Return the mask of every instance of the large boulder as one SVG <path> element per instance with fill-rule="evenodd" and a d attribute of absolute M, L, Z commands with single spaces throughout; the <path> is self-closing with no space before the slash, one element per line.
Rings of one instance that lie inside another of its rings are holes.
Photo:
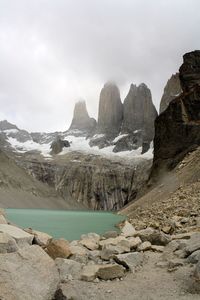
<path fill-rule="evenodd" d="M 33 243 L 34 244 L 36 244 L 40 246 L 46 246 L 50 241 L 51 239 L 52 241 L 52 236 L 49 235 L 49 234 L 35 230 L 32 229 L 32 228 L 23 229 L 25 230 L 25 231 L 34 236 Z"/>
<path fill-rule="evenodd" d="M 63 239 L 52 239 L 47 246 L 47 250 L 46 250 L 50 257 L 54 258 L 52 259 L 61 258 L 67 258 L 72 254 L 70 249 L 70 245 L 69 245 L 68 241 L 67 241 Z"/>
<path fill-rule="evenodd" d="M 136 233 L 139 238 L 143 241 L 141 242 L 145 242 L 147 241 L 154 245 L 159 245 L 164 246 L 168 244 L 171 240 L 171 237 L 168 235 L 164 233 L 153 228 L 150 227 L 139 231 Z"/>
<path fill-rule="evenodd" d="M 179 73 L 175 73 L 177 74 L 173 74 L 167 82 L 167 83 L 164 89 L 164 92 L 161 99 L 160 106 L 160 113 L 161 113 L 166 110 L 166 109 L 171 101 L 176 97 L 182 92 L 182 90 L 179 77 Z"/>
<path fill-rule="evenodd" d="M 36 245 L 33 245 L 19 250 L 18 252 L 0 255 L 0 299 L 9 300 L 19 300 L 23 299 L 30 300 L 48 300 L 52 299 L 55 292 L 57 288 L 59 281 L 59 275 L 56 267 L 54 262 L 45 252 L 42 248 Z"/>
<path fill-rule="evenodd" d="M 56 258 L 55 262 L 59 272 L 61 282 L 66 281 L 71 278 L 72 279 L 80 279 L 80 276 L 82 268 L 82 264 L 73 260 L 60 258 Z"/>
<path fill-rule="evenodd" d="M 118 87 L 113 83 L 106 83 L 101 91 L 100 96 L 99 104 L 98 117 L 98 122 L 97 127 L 98 133 L 106 134 L 109 136 L 114 136 L 116 135 L 120 132 L 122 123 L 123 113 L 123 106 L 120 97 L 120 93 Z"/>
<path fill-rule="evenodd" d="M 8 253 L 15 252 L 19 249 L 18 248 L 16 241 L 11 236 L 6 233 L 0 232 L 0 254 L 4 253 Z"/>
<path fill-rule="evenodd" d="M 94 118 L 90 118 L 87 110 L 85 101 L 80 101 L 75 104 L 73 118 L 72 122 L 70 126 L 69 131 L 73 131 L 76 130 L 87 133 L 89 134 L 95 130 L 96 126 L 96 121 Z"/>
<path fill-rule="evenodd" d="M 132 270 L 130 271 L 135 272 L 136 268 L 142 265 L 144 261 L 144 254 L 142 253 L 136 252 L 132 252 L 134 253 L 121 254 L 114 256 L 114 259 L 117 263 L 122 265 L 129 270 Z"/>
<path fill-rule="evenodd" d="M 19 247 L 23 247 L 29 245 L 31 245 L 33 241 L 34 236 L 17 227 L 11 225 L 5 224 L 0 224 L 0 232 L 7 234 L 13 238 L 16 242 Z"/>
<path fill-rule="evenodd" d="M 61 140 L 61 139 L 58 135 L 55 140 L 51 143 L 51 147 L 50 145 L 51 150 L 50 154 L 53 155 L 60 153 L 63 149 L 64 147 L 66 148 L 70 147 L 70 145 L 69 141 L 65 140 Z"/>

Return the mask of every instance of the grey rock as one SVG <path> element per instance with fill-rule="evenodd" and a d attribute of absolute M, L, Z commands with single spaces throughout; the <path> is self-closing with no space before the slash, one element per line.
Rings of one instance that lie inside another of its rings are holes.
<path fill-rule="evenodd" d="M 80 279 L 81 276 L 82 264 L 78 262 L 69 259 L 57 258 L 56 257 L 55 262 L 59 272 L 60 278 L 61 281 L 63 282 L 68 280 L 69 279 L 69 275 L 71 275 L 73 279 Z"/>
<path fill-rule="evenodd" d="M 200 250 L 200 233 L 195 233 L 191 236 L 190 240 L 188 240 L 186 248 L 184 249 L 186 254 L 186 256 L 188 256 L 192 253 L 198 250 Z"/>
<path fill-rule="evenodd" d="M 21 299 L 34 300 L 47 300 L 52 299 L 57 288 L 59 280 L 59 275 L 56 267 L 54 262 L 45 252 L 42 248 L 36 245 L 33 245 L 19 250 L 18 252 L 0 255 L 0 287 L 1 285 L 0 294 L 0 299 L 11 300 Z"/>
<path fill-rule="evenodd" d="M 122 123 L 123 113 L 123 106 L 120 97 L 120 93 L 118 87 L 113 83 L 106 83 L 101 91 L 100 96 L 99 104 L 98 117 L 98 122 L 97 127 L 98 133 L 101 133 L 113 136 L 116 136 L 120 131 Z"/>
<path fill-rule="evenodd" d="M 138 86 L 131 84 L 131 86 L 127 96 L 124 101 L 124 117 L 122 129 L 122 133 L 132 133 L 138 130 L 142 130 L 143 136 L 143 141 L 149 141 L 153 140 L 154 134 L 154 121 L 157 116 L 157 112 L 154 105 L 152 101 L 151 92 L 146 85 L 143 83 Z"/>
<path fill-rule="evenodd" d="M 51 239 L 52 241 L 52 236 L 49 235 L 49 234 L 35 230 L 31 229 L 32 228 L 28 228 L 23 230 L 25 230 L 25 231 L 34 236 L 33 243 L 38 245 L 41 246 L 46 246 L 50 241 Z"/>
<path fill-rule="evenodd" d="M 194 264 L 198 263 L 199 260 L 200 262 L 200 250 L 196 250 L 198 251 L 195 251 L 188 256 L 187 258 L 187 262 L 190 263 Z"/>
<path fill-rule="evenodd" d="M 33 240 L 34 236 L 17 227 L 11 225 L 5 224 L 0 224 L 0 232 L 6 233 L 12 237 L 16 242 L 19 247 L 24 247 L 28 245 L 31 245 Z"/>
<path fill-rule="evenodd" d="M 140 238 L 138 237 L 132 237 L 128 238 L 128 240 L 130 244 L 130 249 L 132 250 L 137 248 L 142 242 Z"/>
<path fill-rule="evenodd" d="M 85 101 L 80 101 L 75 104 L 73 119 L 69 129 L 69 131 L 78 130 L 83 133 L 91 134 L 91 133 L 95 131 L 96 125 L 96 121 L 94 118 L 90 118 L 88 113 L 87 110 Z"/>
<path fill-rule="evenodd" d="M 50 145 L 51 150 L 50 154 L 53 155 L 55 155 L 61 152 L 65 146 L 66 148 L 70 147 L 70 145 L 69 141 L 65 140 L 61 140 L 61 139 L 58 135 L 57 138 L 52 142 L 51 147 Z"/>
<path fill-rule="evenodd" d="M 116 264 L 108 264 L 106 265 L 100 265 L 96 274 L 96 276 L 103 280 L 108 280 L 112 279 L 119 278 L 123 277 L 125 274 L 125 268 L 123 266 Z"/>
<path fill-rule="evenodd" d="M 121 234 L 126 237 L 130 237 L 135 235 L 136 231 L 132 224 L 131 224 L 127 221 L 126 220 L 121 230 Z"/>
<path fill-rule="evenodd" d="M 199 283 L 200 279 L 200 261 L 199 261 L 196 266 L 194 271 L 194 275 L 195 281 L 196 279 Z"/>
<path fill-rule="evenodd" d="M 82 271 L 81 274 L 81 279 L 84 281 L 95 281 L 93 280 L 97 277 L 97 273 L 99 269 L 99 266 L 97 265 L 86 265 L 88 266 L 84 266 Z"/>
<path fill-rule="evenodd" d="M 134 253 L 122 254 L 114 256 L 114 259 L 117 263 L 122 265 L 126 268 L 132 271 L 133 272 L 135 272 L 136 268 L 142 265 L 144 261 L 144 254 L 142 253 L 136 252 L 132 252 Z"/>
<path fill-rule="evenodd" d="M 148 241 L 146 241 L 144 242 L 137 247 L 137 250 L 140 251 L 146 251 L 151 249 L 151 243 Z"/>
<path fill-rule="evenodd" d="M 19 249 L 15 240 L 11 236 L 6 233 L 4 233 L 0 232 L 0 251 L 1 255 L 3 253 L 10 253 L 15 252 Z"/>
<path fill-rule="evenodd" d="M 113 255 L 124 253 L 126 253 L 130 251 L 130 244 L 129 242 L 125 240 L 120 240 L 116 245 L 110 244 L 105 244 L 102 249 L 100 253 L 100 255 L 101 259 L 105 260 L 109 260 L 115 256 Z"/>
<path fill-rule="evenodd" d="M 137 232 L 136 234 L 140 237 L 143 242 L 145 241 L 149 241 L 151 244 L 155 245 L 159 245 L 164 246 L 168 244 L 171 240 L 171 239 L 170 235 L 165 234 L 161 231 L 159 231 L 149 227 L 143 230 Z"/>
<path fill-rule="evenodd" d="M 106 232 L 101 236 L 106 239 L 111 238 L 116 238 L 118 236 L 118 232 L 116 231 L 108 231 Z"/>

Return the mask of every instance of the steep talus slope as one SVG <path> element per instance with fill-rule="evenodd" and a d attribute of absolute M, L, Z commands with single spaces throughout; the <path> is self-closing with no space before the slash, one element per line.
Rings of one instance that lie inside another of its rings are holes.
<path fill-rule="evenodd" d="M 71 152 L 64 155 L 55 157 L 53 161 L 42 161 L 34 160 L 30 158 L 25 160 L 21 163 L 26 170 L 35 177 L 53 187 L 66 201 L 70 201 L 78 205 L 80 204 L 90 209 L 107 210 L 117 210 L 121 208 L 136 197 L 141 191 L 149 175 L 151 164 L 151 160 L 146 160 L 144 159 L 132 162 L 130 161 L 124 162 L 120 160 L 113 159 L 107 159 L 97 155 L 90 155 L 77 152 Z"/>
<path fill-rule="evenodd" d="M 53 208 L 62 209 L 73 208 L 75 205 L 72 203 L 68 202 L 58 195 L 54 189 L 28 175 L 26 171 L 17 165 L 14 160 L 8 157 L 4 152 L 0 151 L 0 205 L 1 207 L 24 208 Z"/>

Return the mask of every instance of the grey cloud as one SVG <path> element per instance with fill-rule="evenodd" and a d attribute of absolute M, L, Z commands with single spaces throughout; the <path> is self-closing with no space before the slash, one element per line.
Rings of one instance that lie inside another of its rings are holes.
<path fill-rule="evenodd" d="M 152 92 L 154 103 L 158 106 L 165 83 L 172 73 L 177 71 L 182 61 L 182 56 L 185 52 L 196 49 L 200 49 L 200 30 L 199 26 L 200 12 L 200 4 L 199 0 L 80 0 L 36 0 L 32 1 L 22 0 L 0 0 L 0 102 L 1 106 L 0 119 L 5 118 L 28 130 L 43 130 L 47 131 L 65 129 L 70 125 L 74 103 L 77 98 L 84 98 L 87 102 L 88 110 L 92 116 L 97 116 L 98 101 L 100 90 L 106 80 L 115 80 L 121 89 L 122 100 L 128 91 L 128 87 L 131 82 L 137 83 L 144 82 L 149 86 Z"/>

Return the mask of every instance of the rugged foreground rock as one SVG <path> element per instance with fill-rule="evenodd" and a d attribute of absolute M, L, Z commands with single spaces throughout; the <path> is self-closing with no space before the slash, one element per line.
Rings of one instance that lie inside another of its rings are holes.
<path fill-rule="evenodd" d="M 153 295 L 155 299 L 198 299 L 200 271 L 199 270 L 200 232 L 191 232 L 173 235 L 169 235 L 150 227 L 140 231 L 135 230 L 129 222 L 125 221 L 121 229 L 121 233 L 108 232 L 101 236 L 94 233 L 83 234 L 80 240 L 75 241 L 55 240 L 43 233 L 29 229 L 29 234 L 32 238 L 34 245 L 30 244 L 30 240 L 26 239 L 9 253 L 9 247 L 5 248 L 6 239 L 0 239 L 0 298 L 6 300 L 37 299 L 41 300 L 78 299 L 107 299 L 108 295 L 110 299 L 120 299 L 124 295 L 126 299 L 138 299 L 140 294 L 142 299 L 147 299 L 147 291 L 149 296 Z M 172 285 L 174 278 L 178 278 L 179 289 L 170 291 L 172 298 L 169 297 L 169 288 L 159 289 L 159 298 L 157 291 L 146 289 L 147 279 L 150 275 L 152 285 L 155 279 L 161 277 Z M 18 242 L 16 232 L 20 231 L 20 236 L 27 236 L 26 232 L 11 225 L 9 234 L 3 233 L 7 239 L 7 244 L 14 240 Z M 144 275 L 142 282 L 143 290 L 139 283 Z M 187 276 L 180 279 L 180 274 Z M 184 290 L 181 286 L 180 283 L 184 285 Z M 139 289 L 134 286 L 139 284 Z"/>

